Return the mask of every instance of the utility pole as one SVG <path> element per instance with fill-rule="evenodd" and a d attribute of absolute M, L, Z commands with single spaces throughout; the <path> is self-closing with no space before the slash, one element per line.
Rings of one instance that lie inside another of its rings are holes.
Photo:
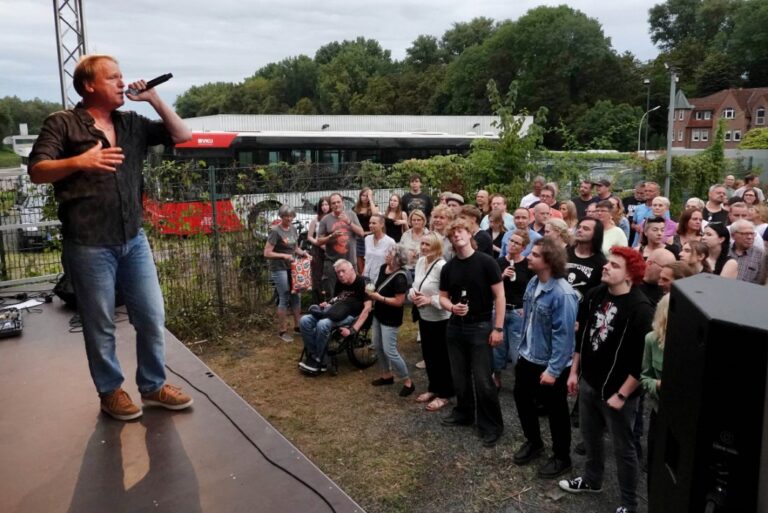
<path fill-rule="evenodd" d="M 62 105 L 64 109 L 73 107 L 77 101 L 75 95 L 71 95 L 74 70 L 80 58 L 87 53 L 86 48 L 86 35 L 83 11 L 82 0 L 53 0 L 54 15 L 57 45 Z"/>
<path fill-rule="evenodd" d="M 650 96 L 651 82 L 650 78 L 644 78 L 643 82 L 647 89 L 646 104 L 646 112 L 650 112 Z M 644 159 L 647 160 L 648 140 L 648 135 L 650 119 L 648 119 L 646 123 L 645 131 L 644 150 Z M 639 148 L 638 151 L 639 154 Z"/>
<path fill-rule="evenodd" d="M 664 193 L 665 197 L 669 198 L 670 190 L 670 182 L 672 166 L 672 149 L 674 134 L 675 102 L 677 74 L 676 69 L 669 67 L 665 64 L 665 67 L 668 67 L 670 74 L 670 90 L 668 119 L 667 142 L 666 169 L 664 185 Z"/>

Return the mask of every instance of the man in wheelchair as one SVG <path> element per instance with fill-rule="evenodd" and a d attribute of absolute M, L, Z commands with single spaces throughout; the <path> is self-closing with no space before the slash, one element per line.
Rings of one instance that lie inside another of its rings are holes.
<path fill-rule="evenodd" d="M 318 305 L 312 305 L 309 309 L 309 314 L 302 316 L 299 324 L 304 346 L 305 357 L 299 364 L 299 369 L 303 372 L 310 375 L 316 375 L 325 370 L 324 361 L 330 336 L 335 328 L 341 326 L 340 333 L 345 338 L 355 334 L 364 324 L 372 307 L 372 303 L 365 292 L 366 283 L 363 277 L 356 274 L 354 267 L 348 260 L 340 259 L 335 262 L 333 266 L 337 277 L 333 298 Z"/>

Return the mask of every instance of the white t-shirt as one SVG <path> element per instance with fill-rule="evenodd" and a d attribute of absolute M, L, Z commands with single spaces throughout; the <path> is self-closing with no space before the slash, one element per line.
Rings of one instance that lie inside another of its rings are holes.
<path fill-rule="evenodd" d="M 614 246 L 621 246 L 625 247 L 628 246 L 628 242 L 627 237 L 623 230 L 617 226 L 613 226 L 613 227 L 605 231 L 603 240 L 602 251 L 607 258 L 610 254 L 610 248 Z"/>
<path fill-rule="evenodd" d="M 390 248 L 394 247 L 397 243 L 390 237 L 386 235 L 375 242 L 373 234 L 365 236 L 365 246 L 366 250 L 363 276 L 369 278 L 371 282 L 375 284 L 377 280 L 381 266 L 385 264 L 385 257 Z"/>
<path fill-rule="evenodd" d="M 529 193 L 521 199 L 520 203 L 520 207 L 523 208 L 529 208 L 532 204 L 537 202 L 540 201 L 539 197 L 537 196 L 533 193 Z"/>

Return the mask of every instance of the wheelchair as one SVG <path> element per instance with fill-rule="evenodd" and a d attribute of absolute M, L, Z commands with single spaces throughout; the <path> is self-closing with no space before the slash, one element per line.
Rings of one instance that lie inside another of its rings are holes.
<path fill-rule="evenodd" d="M 350 327 L 355 321 L 347 325 L 335 327 L 332 331 L 327 344 L 325 354 L 322 360 L 329 363 L 328 370 L 332 375 L 338 375 L 338 356 L 342 354 L 346 353 L 348 359 L 353 366 L 359 369 L 366 369 L 376 363 L 378 356 L 372 344 L 370 332 L 373 316 L 370 314 L 358 332 L 345 338 L 341 333 L 341 328 L 346 327 Z M 298 361 L 302 361 L 305 356 L 306 350 L 303 350 Z"/>

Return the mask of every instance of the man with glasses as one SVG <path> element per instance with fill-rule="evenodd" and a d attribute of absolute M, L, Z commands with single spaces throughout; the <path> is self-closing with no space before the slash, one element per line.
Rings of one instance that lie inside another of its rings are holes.
<path fill-rule="evenodd" d="M 739 219 L 731 225 L 731 232 L 733 239 L 733 245 L 728 255 L 737 260 L 738 268 L 737 279 L 751 283 L 762 284 L 765 280 L 765 264 L 764 251 L 761 245 L 754 244 L 756 236 L 755 228 L 752 222 L 744 219 Z"/>

